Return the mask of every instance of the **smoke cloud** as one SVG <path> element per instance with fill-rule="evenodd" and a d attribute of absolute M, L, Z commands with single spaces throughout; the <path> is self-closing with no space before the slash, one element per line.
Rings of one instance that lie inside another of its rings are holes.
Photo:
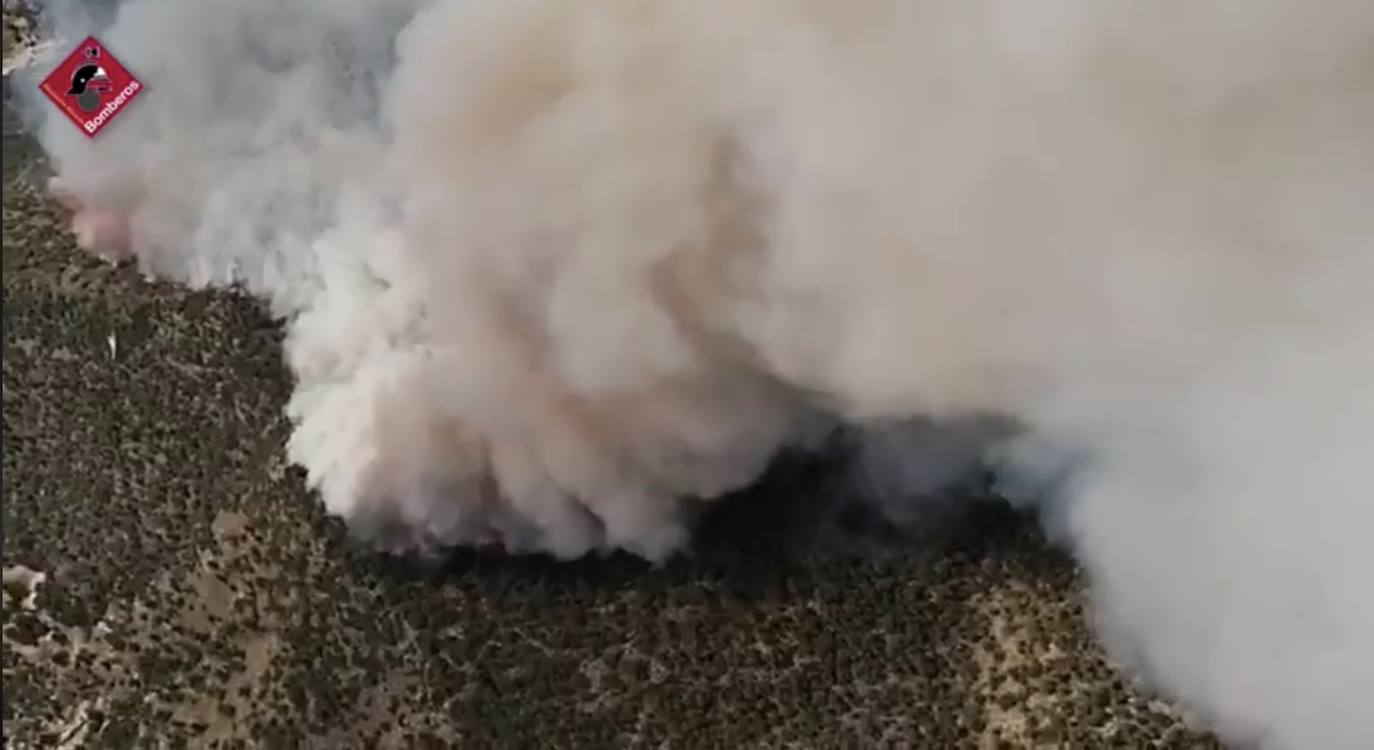
<path fill-rule="evenodd" d="M 749 484 L 782 447 L 812 445 L 836 423 L 860 430 L 859 484 L 897 520 L 920 516 L 918 500 L 973 466 L 992 462 L 1009 499 L 1034 506 L 1089 573 L 1102 632 L 1113 652 L 1162 689 L 1200 709 L 1227 737 L 1272 748 L 1374 748 L 1374 595 L 1374 90 L 1374 6 L 1365 0 L 1184 2 L 823 0 L 434 0 L 130 0 L 121 4 L 49 3 L 59 34 L 72 41 L 93 30 L 148 89 L 94 141 L 36 105 L 37 129 L 66 187 L 90 208 L 125 214 L 141 266 L 189 285 L 243 285 L 290 322 L 287 356 L 298 379 L 291 449 L 330 508 L 399 548 L 500 538 L 508 547 L 570 557 L 619 546 L 656 559 L 681 548 L 700 500 Z"/>

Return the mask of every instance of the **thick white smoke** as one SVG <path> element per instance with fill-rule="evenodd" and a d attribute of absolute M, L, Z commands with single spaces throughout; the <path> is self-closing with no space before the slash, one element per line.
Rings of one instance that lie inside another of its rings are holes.
<path fill-rule="evenodd" d="M 146 267 L 190 283 L 242 282 L 292 319 L 288 356 L 299 379 L 291 450 L 336 514 L 391 519 L 402 544 L 472 542 L 495 531 L 511 546 L 568 556 L 618 546 L 656 558 L 681 547 L 693 502 L 748 484 L 781 446 L 809 441 L 834 418 L 858 423 L 996 416 L 1019 426 L 996 453 L 1009 494 L 1045 506 L 1047 523 L 1088 569 L 1108 644 L 1152 681 L 1205 712 L 1226 735 L 1276 748 L 1372 748 L 1374 733 L 1363 713 L 1374 697 L 1374 199 L 1374 6 L 1365 0 L 1146 1 L 772 0 L 128 1 L 100 37 L 147 85 L 147 93 L 93 142 L 54 116 L 39 131 L 68 187 L 89 205 L 129 212 L 135 246 Z M 889 507 L 978 458 L 964 439 L 910 456 L 927 438 L 883 426 L 862 454 L 872 490 Z"/>

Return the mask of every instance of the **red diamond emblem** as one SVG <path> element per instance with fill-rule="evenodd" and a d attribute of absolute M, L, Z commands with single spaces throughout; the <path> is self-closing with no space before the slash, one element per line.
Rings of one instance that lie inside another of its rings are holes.
<path fill-rule="evenodd" d="M 85 133 L 92 138 L 100 132 L 142 92 L 143 86 L 95 37 L 88 37 L 75 48 L 39 86 L 43 93 Z"/>

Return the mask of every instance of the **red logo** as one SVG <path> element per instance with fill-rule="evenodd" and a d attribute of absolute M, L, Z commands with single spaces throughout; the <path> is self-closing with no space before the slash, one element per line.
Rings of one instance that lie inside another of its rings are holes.
<path fill-rule="evenodd" d="M 93 37 L 87 37 L 40 85 L 40 90 L 89 137 L 94 137 L 120 113 L 143 90 L 143 86 Z"/>

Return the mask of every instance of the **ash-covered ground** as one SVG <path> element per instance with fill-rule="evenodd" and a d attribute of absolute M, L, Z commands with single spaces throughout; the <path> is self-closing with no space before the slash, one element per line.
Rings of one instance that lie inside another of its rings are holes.
<path fill-rule="evenodd" d="M 865 561 L 784 562 L 789 530 L 777 528 L 776 510 L 806 504 L 826 467 L 794 467 L 710 517 L 699 558 L 655 570 L 624 558 L 572 565 L 463 555 L 436 575 L 385 563 L 352 547 L 311 500 L 282 455 L 289 381 L 279 361 L 279 332 L 249 301 L 227 295 L 183 292 L 107 267 L 77 252 L 41 186 L 42 160 L 7 111 L 4 138 L 3 323 L 4 734 L 7 747 L 701 747 L 1210 747 L 1216 743 L 1110 667 L 1088 632 L 1078 572 L 1020 517 L 980 505 L 907 554 Z"/>

